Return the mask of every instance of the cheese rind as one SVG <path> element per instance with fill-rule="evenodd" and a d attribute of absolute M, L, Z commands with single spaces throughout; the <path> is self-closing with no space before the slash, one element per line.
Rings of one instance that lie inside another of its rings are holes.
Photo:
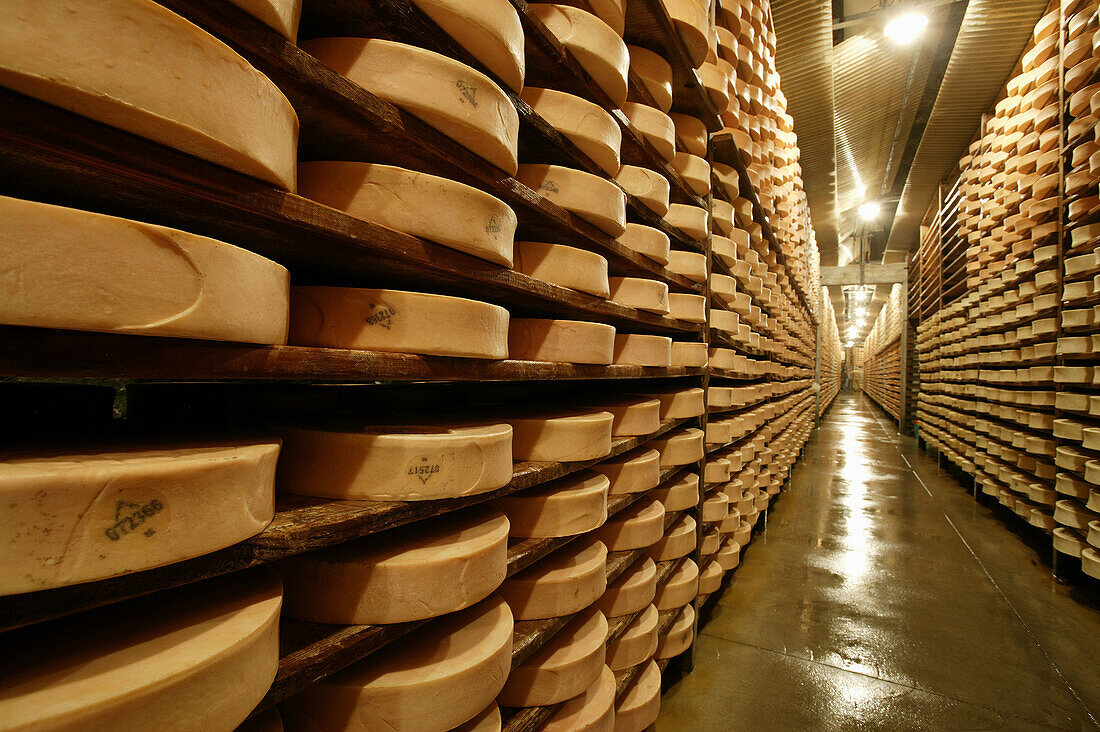
<path fill-rule="evenodd" d="M 651 604 L 656 592 L 656 566 L 652 559 L 644 557 L 641 561 L 637 561 L 610 584 L 595 606 L 608 617 L 616 617 L 641 611 Z"/>
<path fill-rule="evenodd" d="M 306 51 L 334 70 L 381 98 L 398 106 L 512 176 L 518 171 L 517 155 L 519 122 L 518 113 L 511 101 L 495 83 L 482 73 L 448 57 L 410 45 L 379 39 L 337 37 L 305 41 L 299 44 Z"/>
<path fill-rule="evenodd" d="M 695 156 L 705 158 L 708 146 L 708 131 L 705 124 L 699 119 L 693 116 L 678 113 L 669 114 L 673 121 L 678 144 L 677 148 L 682 148 L 679 143 L 683 142 L 682 149 Z"/>
<path fill-rule="evenodd" d="M 508 348 L 510 359 L 587 364 L 611 364 L 613 359 L 615 340 L 615 327 L 605 324 L 582 321 L 512 318 L 509 324 L 509 337 Z"/>
<path fill-rule="evenodd" d="M 662 611 L 682 607 L 692 602 L 698 593 L 699 575 L 699 567 L 690 559 L 684 559 L 661 587 L 657 590 L 654 601 L 657 610 Z"/>
<path fill-rule="evenodd" d="M 235 4 L 277 31 L 286 38 L 292 42 L 296 41 L 301 7 L 301 0 L 230 0 Z"/>
<path fill-rule="evenodd" d="M 18 635 L 9 639 L 21 650 L 7 659 L 0 674 L 0 704 L 4 726 L 9 729 L 116 730 L 176 729 L 191 732 L 234 728 L 245 719 L 267 691 L 276 674 L 279 659 L 278 634 L 281 587 L 273 571 L 260 570 L 207 581 L 68 618 L 63 621 L 18 632 L 30 634 L 20 644 Z"/>
<path fill-rule="evenodd" d="M 505 0 L 489 0 L 485 2 L 472 3 L 461 0 L 412 0 L 415 4 L 449 35 L 497 76 L 515 92 L 523 90 L 525 71 L 524 38 L 522 26 L 518 14 L 513 6 Z"/>
<path fill-rule="evenodd" d="M 0 237 L 4 248 L 0 285 L 0 323 L 10 325 L 273 344 L 286 343 L 289 275 L 284 267 L 251 252 L 211 239 L 170 228 L 63 207 L 0 196 Z"/>
<path fill-rule="evenodd" d="M 435 242 L 489 261 L 511 267 L 513 263 L 513 243 L 517 222 L 516 214 L 500 200 L 479 190 L 452 180 L 392 166 L 357 162 L 320 161 L 301 163 L 299 170 L 299 192 L 304 196 L 362 219 Z"/>
<path fill-rule="evenodd" d="M 614 732 L 643 732 L 653 724 L 659 716 L 661 695 L 661 671 L 656 662 L 651 660 L 626 688 L 616 703 Z"/>
<path fill-rule="evenodd" d="M 704 452 L 704 432 L 697 428 L 680 428 L 674 432 L 654 439 L 648 444 L 653 448 L 658 450 L 661 454 L 661 466 L 685 465 L 702 459 Z"/>
<path fill-rule="evenodd" d="M 700 368 L 706 366 L 708 362 L 708 350 L 706 344 L 702 343 L 674 341 L 672 345 L 671 365 L 675 367 Z"/>
<path fill-rule="evenodd" d="M 577 215 L 613 237 L 617 237 L 626 232 L 625 195 L 622 189 L 607 179 L 582 171 L 556 165 L 540 164 L 525 164 L 519 167 L 516 179 L 545 198 Z"/>
<path fill-rule="evenodd" d="M 616 106 L 621 107 L 627 100 L 627 77 L 630 61 L 625 44 L 614 29 L 595 15 L 571 6 L 542 3 L 532 3 L 527 7 L 571 53 Z"/>
<path fill-rule="evenodd" d="M 405 636 L 392 652 L 372 655 L 312 685 L 280 706 L 290 728 L 296 729 L 409 729 L 442 732 L 464 723 L 482 713 L 503 687 L 511 666 L 513 617 L 508 607 L 499 597 L 493 596 L 465 610 L 445 616 Z"/>
<path fill-rule="evenodd" d="M 659 616 L 658 609 L 650 604 L 636 616 L 621 634 L 607 649 L 607 666 L 613 670 L 620 670 L 643 663 L 650 659 L 656 650 L 658 638 L 657 631 Z"/>
<path fill-rule="evenodd" d="M 698 504 L 699 492 L 699 476 L 694 473 L 687 473 L 675 481 L 654 490 L 651 495 L 663 504 L 667 512 L 679 511 L 694 507 Z"/>
<path fill-rule="evenodd" d="M 509 519 L 500 512 L 475 509 L 415 523 L 360 540 L 285 560 L 277 566 L 285 586 L 285 616 L 311 622 L 350 625 L 399 623 L 435 617 L 467 608 L 489 596 L 506 579 Z"/>
<path fill-rule="evenodd" d="M 706 209 L 692 204 L 671 204 L 669 211 L 663 218 L 668 224 L 680 230 L 697 241 L 705 241 L 708 235 L 708 229 L 709 215 Z"/>
<path fill-rule="evenodd" d="M 21 593 L 97 580 L 170 564 L 218 550 L 255 535 L 268 525 L 274 514 L 274 476 L 280 441 L 276 437 L 251 439 L 178 442 L 128 442 L 124 448 L 110 445 L 63 450 L 10 452 L 0 456 L 0 497 L 5 509 L 0 515 L 0 540 L 4 547 L 4 561 L 0 563 L 0 596 Z"/>
<path fill-rule="evenodd" d="M 607 501 L 609 481 L 604 475 L 588 471 L 582 471 L 549 483 L 495 500 L 493 504 L 508 517 L 510 536 L 532 538 L 551 538 L 577 535 L 600 527 L 607 518 Z"/>
<path fill-rule="evenodd" d="M 653 170 L 647 168 L 629 165 L 622 165 L 614 179 L 621 185 L 626 192 L 636 198 L 660 216 L 664 216 L 669 209 L 670 184 L 667 178 Z"/>
<path fill-rule="evenodd" d="M 686 650 L 691 644 L 694 633 L 695 610 L 690 603 L 682 609 L 670 628 L 659 640 L 657 649 L 654 655 L 656 659 L 672 658 Z"/>
<path fill-rule="evenodd" d="M 695 194 L 705 196 L 711 191 L 711 167 L 704 158 L 685 152 L 676 152 L 672 161 L 673 168 L 685 181 Z"/>
<path fill-rule="evenodd" d="M 613 673 L 605 666 L 596 680 L 581 694 L 560 705 L 540 728 L 540 732 L 614 732 L 614 706 L 616 691 L 616 683 Z"/>
<path fill-rule="evenodd" d="M 475 358 L 503 359 L 508 357 L 508 311 L 496 305 L 449 296 L 393 290 L 332 287 L 295 286 L 291 290 L 290 342 L 300 345 Z"/>
<path fill-rule="evenodd" d="M 704 395 L 703 389 L 695 387 L 674 391 L 651 394 L 661 402 L 661 419 L 680 419 L 698 416 L 705 412 Z"/>
<path fill-rule="evenodd" d="M 615 239 L 618 243 L 663 265 L 667 265 L 670 258 L 670 240 L 668 235 L 656 228 L 634 223 L 627 223 L 624 233 Z"/>
<path fill-rule="evenodd" d="M 580 537 L 531 566 L 508 578 L 501 586 L 500 593 L 506 600 L 517 620 L 529 620 L 563 616 L 578 612 L 595 602 L 606 590 L 606 571 L 607 547 L 598 541 Z"/>
<path fill-rule="evenodd" d="M 647 548 L 648 555 L 655 561 L 664 561 L 670 559 L 677 559 L 690 553 L 696 546 L 696 522 L 690 515 L 682 514 L 665 533 L 664 537 Z"/>
<path fill-rule="evenodd" d="M 603 613 L 591 608 L 576 616 L 523 663 L 513 668 L 498 698 L 498 703 L 512 707 L 545 706 L 562 702 L 582 694 L 600 674 L 604 666 L 608 625 Z"/>
<path fill-rule="evenodd" d="M 597 459 L 605 456 L 611 452 L 611 434 L 614 417 L 609 411 L 589 411 L 569 413 L 505 418 L 513 430 L 512 452 L 514 460 L 541 461 L 577 461 Z"/>
<path fill-rule="evenodd" d="M 609 551 L 620 551 L 648 547 L 662 538 L 664 530 L 665 509 L 659 501 L 643 499 L 614 515 L 597 531 L 596 535 Z"/>
<path fill-rule="evenodd" d="M 470 720 L 455 728 L 450 732 L 501 732 L 502 726 L 502 719 L 499 707 L 495 702 L 487 706 L 485 710 Z"/>
<path fill-rule="evenodd" d="M 620 171 L 621 130 L 613 117 L 601 107 L 583 98 L 557 90 L 527 87 L 520 97 L 559 132 L 571 141 L 609 175 L 614 176 Z"/>
<path fill-rule="evenodd" d="M 657 486 L 660 480 L 660 453 L 643 447 L 629 453 L 604 461 L 594 466 L 590 469 L 605 476 L 610 480 L 609 495 L 638 493 Z"/>
<path fill-rule="evenodd" d="M 672 93 L 673 72 L 670 64 L 658 54 L 647 49 L 636 46 L 628 46 L 630 71 L 635 72 L 647 90 L 660 111 L 668 113 L 671 108 L 673 100 Z"/>
<path fill-rule="evenodd" d="M 280 490 L 296 494 L 345 499 L 376 500 L 428 500 L 481 494 L 506 485 L 512 478 L 512 454 L 513 431 L 507 423 L 483 426 L 423 426 L 418 429 L 406 426 L 342 427 L 330 428 L 280 427 L 285 442 L 278 468 Z"/>
<path fill-rule="evenodd" d="M 149 0 L 111 0 L 74 4 L 51 0 L 20 0 L 0 6 L 0 85 L 98 121 L 294 191 L 297 156 L 298 119 L 288 100 L 271 81 L 224 43 L 182 17 Z"/>
<path fill-rule="evenodd" d="M 667 283 L 649 279 L 632 277 L 610 277 L 609 281 L 610 289 L 610 300 L 618 304 L 659 314 L 669 314 L 668 296 L 669 292 Z"/>
<path fill-rule="evenodd" d="M 675 132 L 674 125 L 670 117 L 662 111 L 646 105 L 632 102 L 627 102 L 621 106 L 622 111 L 644 139 L 649 142 L 657 153 L 665 162 L 672 163 L 675 155 Z"/>
<path fill-rule="evenodd" d="M 647 367 L 669 367 L 671 363 L 671 355 L 672 341 L 669 337 L 638 334 L 616 334 L 615 339 L 614 356 L 613 363 L 618 364 L 623 364 Z"/>
<path fill-rule="evenodd" d="M 706 256 L 700 253 L 677 250 L 670 253 L 668 269 L 675 273 L 697 282 L 705 282 L 707 278 L 707 267 Z"/>
<path fill-rule="evenodd" d="M 589 251 L 563 245 L 529 241 L 515 242 L 513 270 L 543 281 L 606 299 L 609 295 L 608 272 L 608 262 L 604 257 Z"/>

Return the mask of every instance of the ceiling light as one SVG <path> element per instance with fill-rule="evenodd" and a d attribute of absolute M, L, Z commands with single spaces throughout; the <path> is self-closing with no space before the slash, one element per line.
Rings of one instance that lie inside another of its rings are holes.
<path fill-rule="evenodd" d="M 858 318 L 862 319 L 867 313 L 866 307 L 860 307 L 855 310 L 855 314 Z"/>
<path fill-rule="evenodd" d="M 877 203 L 871 202 L 865 202 L 859 207 L 858 212 L 862 220 L 869 221 L 875 219 L 881 210 Z"/>
<path fill-rule="evenodd" d="M 884 34 L 889 38 L 900 45 L 907 45 L 919 36 L 924 30 L 928 23 L 928 17 L 919 13 L 905 13 L 888 22 L 884 29 Z"/>

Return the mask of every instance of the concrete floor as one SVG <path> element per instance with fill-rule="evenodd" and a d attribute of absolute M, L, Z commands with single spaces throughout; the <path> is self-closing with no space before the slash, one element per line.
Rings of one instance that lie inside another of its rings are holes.
<path fill-rule="evenodd" d="M 864 397 L 846 391 L 831 407 L 794 471 L 790 487 L 772 507 L 766 531 L 756 536 L 707 618 L 696 646 L 696 669 L 665 691 L 657 732 L 691 732 L 711 730 L 1094 729 L 1100 716 L 1100 615 L 1095 594 L 1057 584 L 1037 551 L 1012 531 L 997 509 L 977 503 L 956 479 L 938 468 L 935 458 L 918 450 L 913 439 L 900 438 L 894 423 Z"/>

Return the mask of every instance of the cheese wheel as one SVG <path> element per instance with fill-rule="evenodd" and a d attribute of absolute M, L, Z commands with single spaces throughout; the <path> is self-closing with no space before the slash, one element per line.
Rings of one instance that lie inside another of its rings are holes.
<path fill-rule="evenodd" d="M 655 659 L 662 659 L 671 658 L 685 651 L 691 645 L 694 635 L 695 612 L 693 606 L 689 604 L 682 608 L 673 623 L 663 636 L 659 638 L 658 647 L 654 655 Z"/>
<path fill-rule="evenodd" d="M 727 517 L 728 511 L 729 497 L 724 493 L 720 491 L 709 495 L 704 501 L 701 516 L 702 521 L 706 523 L 710 523 L 722 521 Z"/>
<path fill-rule="evenodd" d="M 670 257 L 670 240 L 668 235 L 656 228 L 634 223 L 627 223 L 625 232 L 616 239 L 618 243 L 663 265 L 668 265 Z"/>
<path fill-rule="evenodd" d="M 444 732 L 481 714 L 503 687 L 511 666 L 513 615 L 499 597 L 493 596 L 471 607 L 437 620 L 404 637 L 390 652 L 373 654 L 332 675 L 305 688 L 280 706 L 290 729 L 405 729 Z"/>
<path fill-rule="evenodd" d="M 699 545 L 700 547 L 699 552 L 703 559 L 708 559 L 715 555 L 719 549 L 722 539 L 721 534 L 718 528 L 714 527 L 707 531 L 703 536 Z M 764 498 L 766 503 L 767 496 L 765 494 Z"/>
<path fill-rule="evenodd" d="M 0 8 L 0 85 L 90 118 L 290 190 L 295 191 L 298 119 L 288 100 L 273 83 L 228 46 L 190 22 L 150 0 L 111 0 L 74 6 L 58 1 L 27 0 Z"/>
<path fill-rule="evenodd" d="M 707 278 L 707 267 L 706 256 L 700 253 L 679 250 L 670 252 L 668 267 L 670 271 L 688 278 L 696 282 L 705 282 Z"/>
<path fill-rule="evenodd" d="M 662 503 L 666 511 L 670 513 L 696 507 L 699 499 L 699 475 L 692 473 L 686 473 L 674 481 L 654 490 L 650 495 Z"/>
<path fill-rule="evenodd" d="M 712 559 L 705 564 L 699 575 L 699 595 L 709 595 L 719 590 L 721 586 L 721 582 L 725 571 L 716 560 Z"/>
<path fill-rule="evenodd" d="M 471 187 L 451 180 L 391 166 L 356 162 L 302 162 L 299 171 L 299 190 L 302 195 L 361 219 L 373 221 L 389 228 L 423 238 L 495 263 L 511 267 L 513 263 L 513 241 L 517 223 L 516 215 L 508 206 L 493 196 Z"/>
<path fill-rule="evenodd" d="M 584 321 L 512 318 L 509 323 L 508 351 L 510 358 L 521 360 L 588 364 L 611 364 L 613 359 L 615 340 L 615 328 L 609 325 Z"/>
<path fill-rule="evenodd" d="M 511 101 L 493 81 L 480 72 L 443 55 L 409 45 L 381 39 L 338 37 L 303 41 L 299 45 L 327 66 L 379 97 L 398 106 L 510 175 L 517 173 L 518 113 Z"/>
<path fill-rule="evenodd" d="M 481 713 L 465 723 L 453 729 L 451 732 L 501 732 L 502 726 L 502 719 L 498 705 L 494 702 L 487 707 Z"/>
<path fill-rule="evenodd" d="M 613 237 L 618 237 L 626 231 L 625 207 L 626 202 L 624 191 L 611 181 L 589 173 L 561 166 L 544 164 L 525 164 L 520 166 L 515 179 L 536 191 L 542 196 L 582 218 Z"/>
<path fill-rule="evenodd" d="M 507 485 L 512 479 L 512 429 L 507 423 L 481 426 L 456 425 L 386 426 L 334 425 L 330 427 L 279 427 L 285 443 L 278 464 L 278 481 L 281 490 L 295 494 L 344 499 L 375 500 L 430 500 L 481 494 Z"/>
<path fill-rule="evenodd" d="M 4 509 L 0 522 L 0 540 L 4 547 L 4 561 L 0 563 L 0 595 L 16 594 L 102 579 L 174 563 L 219 550 L 259 533 L 273 519 L 275 466 L 280 447 L 278 437 L 258 437 L 235 440 L 197 440 L 176 443 L 126 440 L 123 444 L 94 444 L 66 449 L 8 451 L 0 455 L 0 488 Z"/>
<path fill-rule="evenodd" d="M 737 541 L 735 536 L 729 536 L 724 539 L 713 561 L 717 563 L 724 571 L 730 571 L 738 566 L 741 546 Z"/>
<path fill-rule="evenodd" d="M 664 216 L 667 212 L 669 207 L 670 187 L 669 181 L 661 174 L 647 168 L 629 165 L 622 165 L 614 178 L 628 194 L 637 198 L 640 202 L 660 216 Z"/>
<path fill-rule="evenodd" d="M 652 559 L 645 557 L 632 565 L 610 584 L 595 605 L 605 616 L 613 618 L 641 611 L 651 604 L 656 592 L 656 566 Z"/>
<path fill-rule="evenodd" d="M 660 502 L 643 498 L 610 518 L 594 535 L 611 551 L 622 551 L 647 547 L 661 539 L 664 533 L 665 509 Z"/>
<path fill-rule="evenodd" d="M 718 225 L 722 232 L 728 237 L 735 228 L 734 215 L 732 204 L 717 198 L 712 199 L 711 214 L 714 220 Z M 719 253 L 719 247 L 713 247 L 714 255 L 724 259 L 728 256 L 734 256 L 731 251 L 724 256 Z M 714 242 L 712 239 L 712 246 Z"/>
<path fill-rule="evenodd" d="M 596 680 L 581 694 L 560 705 L 540 727 L 540 732 L 614 732 L 614 706 L 616 691 L 616 682 L 613 673 L 605 666 Z"/>
<path fill-rule="evenodd" d="M 723 458 L 714 458 L 707 461 L 704 471 L 704 483 L 711 484 L 724 483 L 730 481 L 731 462 Z M 708 423 L 708 430 L 710 426 Z"/>
<path fill-rule="evenodd" d="M 702 65 L 708 54 L 709 46 L 709 22 L 707 10 L 695 0 L 660 0 L 672 20 L 675 28 L 681 38 L 688 53 L 692 65 L 697 68 Z"/>
<path fill-rule="evenodd" d="M 636 675 L 616 701 L 614 732 L 643 732 L 653 724 L 659 716 L 662 678 L 660 668 L 655 661 L 650 660 L 642 671 Z"/>
<path fill-rule="evenodd" d="M 632 277 L 611 277 L 609 280 L 611 301 L 621 305 L 659 314 L 669 314 L 668 293 L 668 285 L 661 281 Z"/>
<path fill-rule="evenodd" d="M 517 620 L 527 620 L 566 616 L 580 611 L 595 602 L 606 590 L 606 570 L 607 548 L 600 541 L 589 539 L 576 539 L 533 565 L 510 577 L 502 585 L 499 592 L 506 600 Z"/>
<path fill-rule="evenodd" d="M 690 603 L 695 599 L 698 593 L 699 575 L 699 569 L 695 562 L 690 559 L 684 559 L 671 574 L 662 586 L 657 589 L 654 601 L 657 610 L 663 611 L 681 607 Z"/>
<path fill-rule="evenodd" d="M 662 111 L 646 105 L 633 102 L 627 102 L 621 105 L 621 109 L 628 119 L 631 125 L 654 149 L 660 158 L 669 163 L 673 162 L 675 154 L 675 129 L 671 118 Z"/>
<path fill-rule="evenodd" d="M 684 465 L 695 462 L 703 458 L 704 452 L 704 432 L 698 428 L 680 428 L 674 432 L 651 440 L 648 445 L 661 453 L 661 466 Z"/>
<path fill-rule="evenodd" d="M 708 362 L 708 350 L 706 344 L 691 342 L 677 342 L 672 343 L 671 366 L 676 367 L 700 368 L 706 366 Z"/>
<path fill-rule="evenodd" d="M 629 436 L 646 435 L 656 432 L 660 427 L 660 401 L 652 398 L 632 397 L 619 400 L 610 404 L 604 403 L 596 405 L 611 413 L 615 416 L 612 431 L 612 436 Z"/>
<path fill-rule="evenodd" d="M 682 293 L 669 293 L 669 299 L 670 317 L 687 322 L 703 324 L 706 319 L 706 300 L 705 296 Z"/>
<path fill-rule="evenodd" d="M 492 504 L 508 517 L 510 536 L 526 538 L 551 538 L 577 535 L 597 528 L 607 519 L 607 501 L 609 482 L 605 476 L 587 471 L 582 471 L 557 480 L 495 500 Z"/>
<path fill-rule="evenodd" d="M 669 115 L 673 121 L 678 144 L 677 147 L 699 158 L 706 158 L 708 146 L 708 131 L 705 124 L 696 117 L 679 113 Z"/>
<path fill-rule="evenodd" d="M 633 365 L 647 367 L 669 367 L 671 363 L 671 355 L 672 341 L 669 337 L 638 334 L 616 334 L 615 339 L 614 356 L 613 363 L 618 364 Z"/>
<path fill-rule="evenodd" d="M 592 470 L 608 478 L 609 482 L 609 494 L 614 495 L 643 492 L 658 485 L 660 481 L 660 455 L 658 451 L 643 447 L 620 456 L 602 462 L 591 467 Z"/>
<path fill-rule="evenodd" d="M 620 36 L 608 25 L 593 14 L 571 6 L 542 3 L 528 4 L 529 11 L 542 22 L 564 47 L 568 49 L 593 80 L 615 105 L 621 107 L 627 100 L 629 59 L 627 49 Z"/>
<path fill-rule="evenodd" d="M 477 358 L 502 359 L 507 357 L 508 311 L 498 306 L 450 296 L 389 290 L 336 287 L 296 287 L 291 288 L 291 315 L 290 342 L 301 345 Z"/>
<path fill-rule="evenodd" d="M 706 241 L 709 231 L 709 222 L 707 210 L 693 204 L 671 204 L 669 210 L 664 219 L 669 225 L 680 230 L 696 241 Z"/>
<path fill-rule="evenodd" d="M 279 660 L 278 631 L 281 589 L 274 571 L 259 570 L 211 580 L 7 634 L 7 649 L 11 649 L 0 673 L 0 705 L 4 727 L 11 729 L 92 730 L 127 729 L 230 730 L 240 724 L 262 698 L 275 677 Z"/>
<path fill-rule="evenodd" d="M 608 274 L 608 262 L 604 257 L 589 251 L 563 245 L 529 241 L 515 242 L 514 259 L 514 270 L 539 280 L 589 294 L 606 299 L 609 295 Z"/>
<path fill-rule="evenodd" d="M 571 141 L 597 165 L 609 175 L 614 176 L 620 171 L 621 130 L 614 118 L 601 107 L 583 98 L 557 90 L 528 87 L 520 95 L 535 111 L 559 132 Z"/>
<path fill-rule="evenodd" d="M 604 666 L 608 625 L 604 615 L 594 608 L 589 608 L 575 617 L 521 664 L 513 668 L 498 698 L 498 703 L 512 707 L 545 706 L 568 700 L 582 693 L 599 675 Z"/>
<path fill-rule="evenodd" d="M 676 152 L 672 161 L 673 168 L 688 185 L 694 193 L 700 196 L 705 196 L 711 191 L 711 166 L 704 158 L 685 152 Z"/>
<path fill-rule="evenodd" d="M 658 609 L 652 605 L 647 605 L 627 626 L 623 632 L 607 649 L 607 665 L 613 670 L 622 670 L 648 661 L 656 650 L 658 639 L 657 631 L 659 618 Z"/>
<path fill-rule="evenodd" d="M 704 397 L 703 389 L 695 387 L 674 391 L 651 394 L 661 402 L 661 419 L 681 419 L 699 416 L 705 412 Z"/>
<path fill-rule="evenodd" d="M 647 548 L 647 554 L 655 561 L 663 561 L 683 557 L 689 554 L 695 549 L 697 541 L 696 532 L 696 522 L 691 516 L 685 513 L 679 517 L 665 533 L 661 539 Z"/>
<path fill-rule="evenodd" d="M 665 59 L 655 52 L 636 46 L 628 46 L 629 60 L 629 70 L 635 74 L 646 89 L 659 110 L 665 113 L 669 112 L 673 101 L 672 90 L 673 74 L 671 66 Z"/>
<path fill-rule="evenodd" d="M 505 418 L 512 428 L 512 458 L 521 461 L 577 461 L 597 459 L 610 454 L 613 414 L 605 410 Z"/>
<path fill-rule="evenodd" d="M 169 228 L 67 208 L 0 196 L 0 238 L 4 243 L 5 286 L 0 287 L 0 323 L 11 325 L 274 344 L 286 343 L 289 277 L 284 267 L 248 251 L 214 240 Z"/>
<path fill-rule="evenodd" d="M 446 33 L 514 91 L 519 92 L 523 87 L 525 73 L 524 36 L 518 14 L 507 0 L 490 0 L 486 2 L 470 3 L 463 0 L 413 0 L 414 4 L 440 26 Z"/>
<path fill-rule="evenodd" d="M 419 522 L 348 543 L 285 560 L 277 566 L 285 584 L 285 616 L 313 622 L 348 625 L 399 623 L 435 617 L 467 608 L 489 596 L 504 581 L 507 571 L 508 517 L 497 511 L 473 509 Z"/>

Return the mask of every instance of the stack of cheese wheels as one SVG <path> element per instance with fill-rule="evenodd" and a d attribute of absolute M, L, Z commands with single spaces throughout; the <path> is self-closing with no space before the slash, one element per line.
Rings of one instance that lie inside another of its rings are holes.
<path fill-rule="evenodd" d="M 0 77 L 8 88 L 289 190 L 295 190 L 298 120 L 293 108 L 277 87 L 232 49 L 202 29 L 151 0 L 106 0 L 78 8 L 55 2 L 33 3 L 25 7 L 9 5 L 0 11 L 0 25 L 10 31 L 0 52 Z M 80 53 L 43 53 L 44 49 L 81 49 Z M 167 78 L 162 72 L 168 67 L 177 70 Z"/>
<path fill-rule="evenodd" d="M 410 634 L 386 653 L 374 654 L 310 686 L 282 705 L 283 715 L 291 729 L 342 729 L 354 726 L 363 729 L 428 730 L 444 732 L 484 714 L 504 685 L 510 671 L 514 620 L 508 605 L 495 595 L 464 610 L 440 618 Z"/>
<path fill-rule="evenodd" d="M 0 595 L 15 594 L 97 580 L 174 563 L 212 552 L 251 537 L 265 528 L 273 517 L 275 471 L 281 443 L 278 438 L 257 436 L 234 440 L 148 441 L 128 438 L 81 448 L 9 451 L 0 455 L 0 489 L 6 497 L 6 519 L 0 527 L 0 540 L 5 543 L 5 560 L 0 567 Z"/>
<path fill-rule="evenodd" d="M 564 478 L 495 500 L 493 504 L 508 516 L 510 536 L 525 538 L 552 538 L 578 535 L 599 528 L 607 520 L 609 478 L 596 472 L 580 471 Z"/>
<path fill-rule="evenodd" d="M 398 623 L 436 617 L 467 608 L 489 596 L 503 581 L 507 572 L 507 548 L 510 520 L 498 511 L 478 507 L 416 523 L 359 540 L 282 561 L 278 567 L 284 583 L 286 597 L 284 613 L 289 617 L 315 622 L 351 625 Z"/>
<path fill-rule="evenodd" d="M 514 270 L 539 280 L 606 299 L 610 294 L 608 278 L 608 264 L 605 258 L 592 252 L 563 245 L 529 241 L 515 243 L 514 258 Z"/>
<path fill-rule="evenodd" d="M 4 726 L 14 729 L 130 729 L 181 728 L 230 731 L 244 720 L 266 693 L 276 674 L 279 658 L 278 626 L 282 592 L 278 577 L 269 569 L 259 569 L 171 590 L 7 634 L 5 641 L 11 652 L 0 673 L 0 703 Z M 180 723 L 181 710 L 185 710 L 187 722 Z"/>
<path fill-rule="evenodd" d="M 508 97 L 489 77 L 455 60 L 421 48 L 387 40 L 344 37 L 318 39 L 302 42 L 301 47 L 326 65 L 377 96 L 400 107 L 509 175 L 515 175 L 518 169 L 517 151 L 519 123 L 518 112 Z"/>
<path fill-rule="evenodd" d="M 287 339 L 289 303 L 289 274 L 282 266 L 253 253 L 222 242 L 173 229 L 75 209 L 0 196 L 0 234 L 4 241 L 4 268 L 13 281 L 0 290 L 0 324 L 282 345 Z"/>
<path fill-rule="evenodd" d="M 519 167 L 516 179 L 549 200 L 573 213 L 613 237 L 620 237 L 626 230 L 626 197 L 624 191 L 612 181 L 594 174 L 557 165 L 541 164 L 524 164 Z"/>
<path fill-rule="evenodd" d="M 314 286 L 291 287 L 290 343 L 299 345 L 472 358 L 503 359 L 508 357 L 508 311 L 498 306 L 451 296 L 393 290 Z"/>
<path fill-rule="evenodd" d="M 299 190 L 302 195 L 352 215 L 406 233 L 509 267 L 513 266 L 513 241 L 517 223 L 516 215 L 507 205 L 487 193 L 451 180 L 391 166 L 357 162 L 322 162 L 303 162 L 299 169 Z"/>
<path fill-rule="evenodd" d="M 314 427 L 290 426 L 276 428 L 285 441 L 278 467 L 279 489 L 291 493 L 332 498 L 370 500 L 428 500 L 481 494 L 504 486 L 512 480 L 513 428 L 506 423 L 483 425 L 436 424 L 372 426 L 344 423 Z"/>

